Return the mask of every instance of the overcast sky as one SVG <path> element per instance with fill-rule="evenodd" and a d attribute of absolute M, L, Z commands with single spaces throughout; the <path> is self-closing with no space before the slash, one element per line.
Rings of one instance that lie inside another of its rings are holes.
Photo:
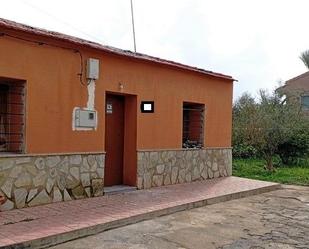
<path fill-rule="evenodd" d="M 138 52 L 173 60 L 183 63 L 230 75 L 239 80 L 234 86 L 234 99 L 246 91 L 255 94 L 260 87 L 272 90 L 277 86 L 279 80 L 285 81 L 306 71 L 305 67 L 299 58 L 300 53 L 309 48 L 308 16 L 309 0 L 172 0 L 133 0 L 134 4 L 137 45 Z M 133 50 L 132 32 L 130 10 L 130 0 L 15 0 L 5 1 L 1 0 L 0 17 L 35 26 L 65 33 L 120 48 Z"/>

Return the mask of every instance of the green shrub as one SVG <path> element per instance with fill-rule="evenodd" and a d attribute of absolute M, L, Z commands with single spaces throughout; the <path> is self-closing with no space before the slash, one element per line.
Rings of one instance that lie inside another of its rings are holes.
<path fill-rule="evenodd" d="M 238 158 L 255 158 L 257 155 L 257 151 L 253 146 L 244 144 L 235 144 L 233 148 L 233 157 Z"/>
<path fill-rule="evenodd" d="M 286 102 L 279 93 L 275 92 L 270 94 L 262 90 L 259 93 L 259 101 L 255 100 L 253 97 L 246 93 L 241 96 L 233 105 L 233 145 L 234 149 L 233 154 L 236 158 L 241 158 L 258 157 L 265 160 L 266 167 L 269 171 L 273 171 L 275 166 L 277 167 L 307 156 L 309 149 L 309 120 L 304 116 L 300 110 L 299 105 L 293 102 Z M 275 158 L 280 159 L 274 161 Z"/>
<path fill-rule="evenodd" d="M 278 146 L 278 151 L 277 153 L 280 157 L 284 165 L 293 164 L 299 164 L 301 160 L 302 161 L 309 156 L 309 127 L 299 127 L 299 128 L 294 130 L 294 131 L 288 139 L 283 143 Z"/>

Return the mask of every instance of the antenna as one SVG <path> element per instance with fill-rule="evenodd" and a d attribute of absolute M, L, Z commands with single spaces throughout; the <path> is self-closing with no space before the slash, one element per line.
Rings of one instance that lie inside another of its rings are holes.
<path fill-rule="evenodd" d="M 132 22 L 133 34 L 134 48 L 134 52 L 136 52 L 136 43 L 135 32 L 134 17 L 133 4 L 133 0 L 130 0 L 131 4 L 131 12 Z"/>

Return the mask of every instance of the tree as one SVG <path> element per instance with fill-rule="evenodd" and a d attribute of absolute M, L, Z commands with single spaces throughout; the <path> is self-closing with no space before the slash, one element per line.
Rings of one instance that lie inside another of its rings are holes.
<path fill-rule="evenodd" d="M 258 118 L 256 120 L 255 126 L 256 131 L 254 140 L 252 142 L 257 149 L 265 160 L 267 169 L 273 172 L 273 156 L 277 153 L 279 145 L 285 142 L 288 137 L 290 137 L 293 130 L 298 120 L 299 112 L 293 105 L 288 105 L 283 102 L 280 95 L 276 93 L 271 95 L 261 89 L 260 94 L 260 102 L 258 105 L 256 114 Z"/>
<path fill-rule="evenodd" d="M 236 101 L 234 106 L 233 129 L 233 147 L 236 143 L 240 143 L 252 146 L 256 149 L 259 154 L 266 162 L 266 168 L 271 171 L 274 171 L 273 162 L 273 158 L 278 152 L 280 146 L 288 141 L 296 133 L 294 132 L 300 128 L 299 124 L 307 122 L 302 115 L 297 105 L 287 104 L 278 93 L 268 94 L 266 91 L 260 90 L 259 95 L 259 101 L 255 101 L 250 95 L 246 94 Z"/>
<path fill-rule="evenodd" d="M 309 68 L 309 50 L 305 50 L 307 51 L 302 52 L 300 56 L 300 58 L 303 62 L 307 68 L 308 70 Z"/>
<path fill-rule="evenodd" d="M 256 151 L 252 144 L 252 139 L 254 131 L 253 127 L 254 127 L 256 109 L 256 105 L 255 100 L 249 93 L 245 93 L 233 104 L 233 134 L 232 138 L 233 148 L 233 156 L 238 157 L 247 158 L 256 156 Z"/>

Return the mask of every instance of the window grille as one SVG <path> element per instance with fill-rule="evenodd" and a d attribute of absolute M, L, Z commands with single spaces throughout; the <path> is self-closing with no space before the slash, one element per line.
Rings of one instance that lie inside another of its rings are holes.
<path fill-rule="evenodd" d="M 205 106 L 201 104 L 187 103 L 185 102 L 183 105 L 183 148 L 202 148 L 204 145 L 204 136 L 205 110 Z"/>
<path fill-rule="evenodd" d="M 8 82 L 9 83 L 3 82 L 5 83 L 0 82 L 0 152 L 12 152 L 19 153 L 23 152 L 24 148 L 24 118 L 25 112 L 24 107 L 25 97 L 24 84 L 20 83 Z"/>

